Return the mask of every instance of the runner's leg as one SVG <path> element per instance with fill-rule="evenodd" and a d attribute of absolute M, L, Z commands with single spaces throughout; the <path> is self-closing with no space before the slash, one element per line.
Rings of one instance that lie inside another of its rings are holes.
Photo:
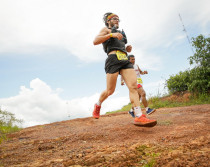
<path fill-rule="evenodd" d="M 105 91 L 102 92 L 99 99 L 100 103 L 101 103 L 108 98 L 108 96 L 112 95 L 114 92 L 116 87 L 117 79 L 117 78 L 119 74 L 119 72 L 115 72 L 117 73 L 111 74 L 107 73 L 106 78 L 107 83 L 107 87 Z"/>
<path fill-rule="evenodd" d="M 137 80 L 135 71 L 133 70 L 135 69 L 123 69 L 120 71 L 122 76 L 123 76 L 125 82 L 129 90 L 130 99 L 131 103 L 135 106 L 133 107 L 138 107 L 140 106 L 139 97 L 137 90 L 136 80 Z"/>
<path fill-rule="evenodd" d="M 153 109 L 148 107 L 148 103 L 146 99 L 146 94 L 144 89 L 142 88 L 144 87 L 142 87 L 138 89 L 138 92 L 141 96 L 142 102 L 146 110 L 146 114 L 149 115 L 155 112 L 156 110 L 157 109 Z"/>
<path fill-rule="evenodd" d="M 149 106 L 148 105 L 146 98 L 146 94 L 143 88 L 141 87 L 138 89 L 138 93 L 141 98 L 141 100 L 145 108 Z"/>
<path fill-rule="evenodd" d="M 147 119 L 145 115 L 143 115 L 140 106 L 139 96 L 138 94 L 136 80 L 137 82 L 136 74 L 134 70 L 132 69 L 123 69 L 120 71 L 129 90 L 130 97 L 131 103 L 135 104 L 134 105 L 134 108 L 136 117 L 134 121 L 134 125 L 146 127 L 152 127 L 156 125 L 158 123 L 156 122 L 158 121 L 154 120 Z"/>
<path fill-rule="evenodd" d="M 98 119 L 100 116 L 101 103 L 106 99 L 109 98 L 107 97 L 114 93 L 116 85 L 117 79 L 119 72 L 112 74 L 107 74 L 107 89 L 101 93 L 99 100 L 96 104 L 95 103 L 94 109 L 92 114 L 94 118 Z"/>

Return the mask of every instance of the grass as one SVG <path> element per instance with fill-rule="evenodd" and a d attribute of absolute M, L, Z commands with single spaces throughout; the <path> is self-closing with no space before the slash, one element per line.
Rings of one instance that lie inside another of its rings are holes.
<path fill-rule="evenodd" d="M 155 158 L 160 156 L 160 153 L 154 153 L 154 151 L 152 147 L 149 147 L 145 145 L 140 145 L 140 146 L 136 148 L 137 152 L 138 152 L 142 159 L 139 163 L 140 163 L 142 167 L 153 167 L 156 163 Z"/>
<path fill-rule="evenodd" d="M 129 111 L 131 108 L 131 103 L 129 103 L 129 104 L 122 107 L 123 108 L 115 111 L 106 112 L 106 114 L 111 114 L 123 111 Z"/>
<path fill-rule="evenodd" d="M 156 108 L 171 107 L 175 107 L 188 106 L 202 104 L 210 104 L 210 96 L 206 94 L 202 94 L 198 96 L 190 96 L 189 101 L 184 101 L 168 100 L 162 100 L 162 98 L 157 96 L 155 97 L 150 98 L 148 101 L 150 107 L 152 108 Z"/>
<path fill-rule="evenodd" d="M 15 123 L 21 123 L 22 121 L 23 120 L 19 120 L 15 118 L 14 114 L 10 113 L 11 112 L 1 110 L 1 107 L 0 109 L 0 143 L 1 145 L 2 141 L 7 140 L 7 136 L 6 136 L 7 134 L 21 130 L 22 129 L 15 125 L 13 124 Z"/>
<path fill-rule="evenodd" d="M 168 107 L 166 108 L 177 107 L 188 106 L 202 104 L 210 104 L 210 98 L 209 94 L 199 94 L 201 95 L 193 96 L 191 95 L 189 98 L 189 100 L 182 100 L 182 101 L 174 99 L 175 100 L 170 100 L 165 97 L 167 96 L 162 97 L 158 96 L 151 97 L 148 99 L 147 100 L 150 108 L 157 108 L 155 109 L 161 108 Z M 131 109 L 131 105 L 129 102 L 129 104 L 124 106 L 120 109 L 115 111 L 108 112 L 105 114 L 110 114 L 125 111 L 129 111 Z M 141 103 L 141 108 L 145 108 L 144 107 Z"/>
<path fill-rule="evenodd" d="M 168 120 L 163 120 L 165 121 L 158 121 L 158 125 L 163 126 L 167 126 L 172 124 L 172 122 Z"/>
<path fill-rule="evenodd" d="M 9 139 L 6 137 L 7 134 L 19 131 L 20 130 L 22 129 L 17 126 L 1 126 L 0 124 L 0 143 L 1 145 L 2 141 Z"/>

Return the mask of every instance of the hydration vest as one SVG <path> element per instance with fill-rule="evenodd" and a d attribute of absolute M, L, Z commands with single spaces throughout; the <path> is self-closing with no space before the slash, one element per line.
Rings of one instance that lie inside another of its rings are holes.
<path fill-rule="evenodd" d="M 115 33 L 118 32 L 122 34 L 123 36 L 124 37 L 120 40 L 116 38 L 111 37 L 111 38 L 102 43 L 103 44 L 103 48 L 105 52 L 105 53 L 109 54 L 108 53 L 114 50 L 119 50 L 123 52 L 127 53 L 125 48 L 125 44 L 127 44 L 127 38 L 123 30 L 122 31 L 118 30 L 113 26 L 111 30 L 111 33 Z"/>

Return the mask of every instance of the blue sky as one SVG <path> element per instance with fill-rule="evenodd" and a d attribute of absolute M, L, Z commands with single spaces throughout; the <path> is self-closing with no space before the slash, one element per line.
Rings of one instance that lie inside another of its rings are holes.
<path fill-rule="evenodd" d="M 186 29 L 190 38 L 202 34 L 208 37 L 210 28 L 210 11 L 208 8 L 210 1 L 206 0 L 146 0 L 129 0 L 101 1 L 89 0 L 85 1 L 79 0 L 0 0 L 0 74 L 1 78 L 0 87 L 0 107 L 15 114 L 17 118 L 24 120 L 23 127 L 30 126 L 64 120 L 77 118 L 91 116 L 94 103 L 98 100 L 100 94 L 106 87 L 106 78 L 104 70 L 104 63 L 107 56 L 104 52 L 101 45 L 93 46 L 93 40 L 95 37 L 104 26 L 102 19 L 105 12 L 113 12 L 118 14 L 121 20 L 119 29 L 123 29 L 127 35 L 128 41 L 133 47 L 132 54 L 136 55 L 136 62 L 142 70 L 147 70 L 149 74 L 142 76 L 147 97 L 167 93 L 164 87 L 165 80 L 170 76 L 186 69 L 190 67 L 187 57 L 192 56 L 192 52 L 179 18 L 180 13 Z M 102 114 L 108 111 L 116 110 L 129 103 L 128 91 L 125 86 L 121 86 L 118 80 L 116 91 L 102 106 Z"/>

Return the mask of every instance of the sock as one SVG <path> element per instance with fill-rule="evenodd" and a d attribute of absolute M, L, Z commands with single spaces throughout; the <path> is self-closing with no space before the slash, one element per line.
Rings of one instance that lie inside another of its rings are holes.
<path fill-rule="evenodd" d="M 138 107 L 134 107 L 134 109 L 136 117 L 140 117 L 142 114 L 142 112 L 140 106 Z"/>
<path fill-rule="evenodd" d="M 96 104 L 99 106 L 101 106 L 101 102 L 99 100 Z"/>
<path fill-rule="evenodd" d="M 149 107 L 146 107 L 146 111 L 148 111 Z"/>

